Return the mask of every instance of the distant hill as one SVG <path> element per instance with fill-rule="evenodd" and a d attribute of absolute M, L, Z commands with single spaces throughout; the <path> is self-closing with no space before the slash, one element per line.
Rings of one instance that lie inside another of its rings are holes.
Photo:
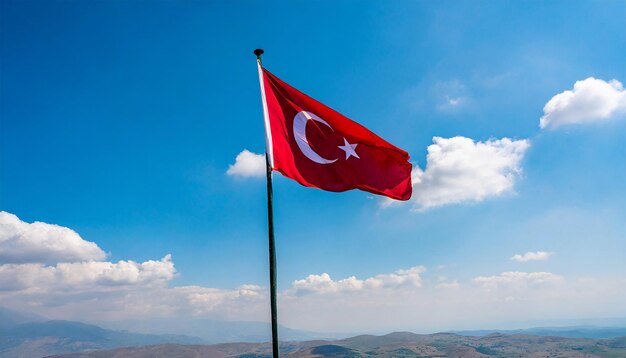
<path fill-rule="evenodd" d="M 177 320 L 157 319 L 141 321 L 130 321 L 111 323 L 107 329 L 96 325 L 73 321 L 49 320 L 45 317 L 19 312 L 0 306 L 0 358 L 23 357 L 40 357 L 48 355 L 117 348 L 164 344 L 168 343 L 181 344 L 208 344 L 230 342 L 265 342 L 271 335 L 270 323 L 258 322 L 229 322 L 198 319 L 194 320 Z M 286 340 L 303 341 L 307 340 L 337 338 L 342 336 L 291 329 L 280 326 L 281 338 Z M 144 331 L 139 333 L 131 331 Z"/>
<path fill-rule="evenodd" d="M 53 321 L 33 322 L 9 325 L 0 329 L 0 357 L 41 357 L 46 355 L 106 349 L 128 346 L 139 346 L 169 343 L 193 344 L 204 343 L 200 338 L 178 335 L 150 335 L 104 329 L 97 326 L 71 321 Z"/>
<path fill-rule="evenodd" d="M 574 326 L 572 327 L 541 327 L 525 329 L 511 330 L 481 330 L 459 331 L 453 331 L 452 333 L 469 336 L 482 336 L 495 333 L 512 334 L 523 334 L 541 336 L 552 336 L 574 338 L 590 338 L 603 339 L 614 338 L 626 336 L 626 327 L 605 327 L 583 326 Z"/>
<path fill-rule="evenodd" d="M 266 342 L 271 335 L 271 325 L 267 322 L 241 321 L 220 321 L 201 319 L 182 320 L 178 319 L 150 319 L 146 320 L 136 321 L 103 322 L 98 325 L 113 329 L 121 329 L 150 334 L 166 334 L 173 333 L 196 336 L 201 338 L 207 343 L 252 342 Z M 293 329 L 279 325 L 280 338 L 287 341 L 301 341 L 321 339 L 335 339 L 349 337 L 350 334 L 322 333 Z"/>
<path fill-rule="evenodd" d="M 285 342 L 281 344 L 281 355 L 286 358 L 341 357 L 387 357 L 391 358 L 414 357 L 426 358 L 431 357 L 468 358 L 511 357 L 562 357 L 579 358 L 626 357 L 626 337 L 611 339 L 593 339 L 537 336 L 518 334 L 494 334 L 478 337 L 465 336 L 449 333 L 419 335 L 407 332 L 398 332 L 382 336 L 363 335 L 336 341 Z M 271 357 L 271 346 L 267 343 L 227 343 L 216 345 L 205 346 L 199 345 L 161 345 L 80 353 L 60 356 L 64 358 L 108 358 L 123 357 L 128 358 L 173 357 L 181 358 L 185 357 L 224 358 L 228 357 L 249 358 Z"/>
<path fill-rule="evenodd" d="M 0 329 L 12 327 L 16 325 L 31 322 L 42 322 L 48 320 L 44 317 L 15 311 L 4 307 L 0 307 Z"/>
<path fill-rule="evenodd" d="M 135 333 L 119 329 L 102 328 L 96 325 L 70 321 L 48 320 L 44 317 L 21 313 L 0 307 L 0 358 L 57 356 L 78 358 L 149 357 L 230 357 L 251 358 L 270 357 L 272 348 L 266 340 L 271 336 L 269 324 L 260 322 L 224 322 L 205 320 L 191 320 L 183 322 L 156 320 L 130 322 L 119 322 L 120 326 L 140 330 L 150 329 L 153 333 Z M 281 327 L 281 352 L 284 357 L 458 357 L 613 357 L 626 357 L 626 329 L 583 326 L 572 327 L 540 328 L 510 331 L 470 331 L 421 335 L 408 332 L 397 332 L 385 335 L 362 335 L 336 340 L 337 336 L 297 330 Z M 153 332 L 174 332 L 190 334 L 158 334 Z M 220 340 L 233 342 L 207 345 Z M 250 343 L 235 343 L 246 340 Z"/>

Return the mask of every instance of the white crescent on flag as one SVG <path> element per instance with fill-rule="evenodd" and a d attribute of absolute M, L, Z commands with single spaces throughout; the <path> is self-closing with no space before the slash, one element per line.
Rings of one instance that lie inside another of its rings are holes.
<path fill-rule="evenodd" d="M 311 148 L 306 137 L 306 127 L 308 120 L 314 120 L 327 126 L 334 131 L 334 129 L 325 121 L 316 115 L 306 111 L 301 111 L 296 114 L 293 123 L 293 132 L 298 146 L 304 155 L 310 160 L 319 164 L 329 164 L 337 161 L 337 158 L 332 160 L 328 159 L 322 157 Z"/>

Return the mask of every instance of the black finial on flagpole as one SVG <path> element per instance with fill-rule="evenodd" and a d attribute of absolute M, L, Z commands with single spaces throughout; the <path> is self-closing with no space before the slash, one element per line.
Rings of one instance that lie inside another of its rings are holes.
<path fill-rule="evenodd" d="M 264 52 L 264 51 L 265 50 L 258 48 L 254 50 L 254 54 L 256 55 L 259 60 L 261 56 Z"/>

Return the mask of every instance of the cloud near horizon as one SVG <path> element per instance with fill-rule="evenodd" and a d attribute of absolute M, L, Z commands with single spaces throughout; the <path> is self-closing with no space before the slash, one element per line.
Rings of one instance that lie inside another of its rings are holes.
<path fill-rule="evenodd" d="M 544 114 L 540 119 L 539 127 L 543 129 L 548 128 L 554 129 L 566 125 L 601 122 L 613 119 L 626 114 L 626 93 L 621 82 L 614 79 L 607 82 L 590 76 L 589 78 L 576 82 L 572 90 L 567 90 L 552 97 L 546 104 L 543 110 Z"/>
<path fill-rule="evenodd" d="M 121 260 L 116 263 L 93 261 L 66 263 L 62 262 L 49 266 L 40 263 L 18 264 L 6 264 L 0 265 L 0 286 L 6 291 L 48 292 L 52 290 L 68 290 L 74 293 L 88 291 L 92 292 L 110 290 L 120 286 L 148 286 L 164 283 L 172 279 L 176 273 L 170 254 L 157 261 L 149 260 L 142 263 Z"/>
<path fill-rule="evenodd" d="M 626 279 L 600 280 L 588 277 L 583 280 L 569 280 L 558 274 L 547 272 L 504 272 L 498 275 L 476 277 L 465 281 L 438 276 L 429 276 L 424 265 L 363 278 L 350 277 L 334 280 L 329 273 L 311 274 L 278 291 L 281 323 L 296 328 L 329 332 L 398 329 L 436 330 L 470 328 L 477 326 L 521 319 L 562 318 L 573 312 L 592 316 L 610 306 L 616 314 L 626 313 L 618 308 L 626 295 L 620 288 L 626 284 Z M 267 287 L 245 284 L 232 289 L 221 289 L 194 285 L 171 286 L 177 274 L 171 255 L 167 255 L 159 260 L 149 260 L 142 263 L 126 260 L 115 263 L 103 261 L 40 263 L 0 263 L 0 305 L 57 319 L 100 321 L 118 321 L 132 319 L 177 318 L 182 320 L 196 318 L 254 321 L 266 321 L 269 315 Z M 561 305 L 567 299 L 572 305 Z"/>
<path fill-rule="evenodd" d="M 565 279 L 561 276 L 547 272 L 504 272 L 499 275 L 493 276 L 480 276 L 473 279 L 472 282 L 479 285 L 484 288 L 493 289 L 503 286 L 516 287 L 530 285 L 537 285 L 541 284 L 562 282 Z"/>
<path fill-rule="evenodd" d="M 397 289 L 405 287 L 412 288 L 418 288 L 422 286 L 422 280 L 420 274 L 426 271 L 426 268 L 422 266 L 417 266 L 404 270 L 398 270 L 392 273 L 386 274 L 381 274 L 362 280 L 353 276 L 336 281 L 332 279 L 328 273 L 317 275 L 312 274 L 301 280 L 293 281 L 292 288 L 284 292 L 288 295 L 294 295 L 299 296 L 309 294 L 319 294 L 338 293 L 354 291 L 361 291 L 385 289 Z"/>
<path fill-rule="evenodd" d="M 549 259 L 554 253 L 550 252 L 538 251 L 536 252 L 528 252 L 522 255 L 520 254 L 516 254 L 509 259 L 519 262 L 538 261 L 544 261 Z"/>
<path fill-rule="evenodd" d="M 167 287 L 177 274 L 171 255 L 167 254 L 159 260 L 149 260 L 142 262 L 123 260 L 116 262 L 101 261 L 106 256 L 96 243 L 84 240 L 74 231 L 65 227 L 39 222 L 27 224 L 11 213 L 0 212 L 0 257 L 4 258 L 0 266 L 0 305 L 6 305 L 53 318 L 81 320 L 84 316 L 94 320 L 118 319 L 179 314 L 186 316 L 212 314 L 216 317 L 228 319 L 233 311 L 236 319 L 241 312 L 252 310 L 262 311 L 249 300 L 262 302 L 262 288 L 252 285 L 245 285 L 229 290 L 191 286 Z M 15 247 L 25 248 L 26 252 L 15 255 Z"/>

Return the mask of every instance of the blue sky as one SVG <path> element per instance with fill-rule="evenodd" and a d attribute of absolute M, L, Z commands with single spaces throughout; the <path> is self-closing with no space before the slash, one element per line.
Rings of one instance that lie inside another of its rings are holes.
<path fill-rule="evenodd" d="M 170 255 L 176 271 L 160 278 L 159 285 L 172 289 L 196 287 L 223 293 L 216 305 L 179 308 L 190 315 L 234 319 L 267 319 L 263 300 L 267 279 L 265 182 L 263 178 L 226 174 L 242 149 L 263 154 L 265 140 L 256 66 L 252 50 L 263 46 L 265 66 L 288 83 L 364 125 L 411 154 L 414 165 L 424 171 L 420 195 L 412 203 L 384 207 L 382 199 L 357 191 L 336 194 L 305 188 L 276 174 L 274 188 L 279 288 L 283 293 L 284 323 L 295 328 L 354 330 L 479 328 L 523 319 L 516 312 L 532 312 L 547 297 L 568 300 L 584 290 L 605 298 L 580 297 L 580 305 L 558 310 L 552 318 L 624 317 L 623 298 L 626 273 L 626 161 L 626 94 L 608 81 L 626 81 L 624 19 L 626 5 L 623 1 L 475 2 L 364 2 L 360 1 L 278 2 L 46 2 L 2 1 L 1 8 L 0 209 L 17 216 L 24 226 L 37 221 L 69 228 L 108 255 L 93 251 L 72 261 L 145 262 Z M 80 297 L 59 298 L 54 304 L 18 291 L 0 297 L 0 304 L 57 317 L 75 318 L 81 315 Z M 420 266 L 409 274 L 413 291 L 403 287 L 373 294 L 361 303 L 359 292 L 342 290 L 338 281 L 353 276 L 362 280 Z M 304 310 L 310 305 L 340 311 L 351 300 L 375 313 L 384 300 L 392 307 L 389 322 L 348 324 L 342 315 L 323 317 L 315 324 Z M 503 300 L 498 316 L 448 318 L 435 309 L 422 323 L 428 305 L 441 306 L 441 312 L 457 311 L 464 305 L 449 297 L 481 297 L 480 287 Z M 47 268 L 71 259 L 58 253 L 48 257 L 40 246 L 30 259 L 15 259 L 7 243 L 1 264 L 37 264 Z M 455 141 L 439 144 L 450 159 L 473 164 L 460 172 L 426 156 L 434 138 L 465 138 L 464 146 Z M 538 126 L 547 102 L 575 86 L 581 80 L 580 96 L 553 112 L 550 126 Z M 254 285 L 260 301 L 223 303 L 242 285 Z M 323 287 L 299 280 L 321 278 L 325 272 L 334 280 Z M 510 257 L 543 251 L 542 259 L 519 262 Z M 103 308 L 92 320 L 109 318 L 124 310 Z M 521 273 L 521 282 L 501 283 L 506 272 Z M 441 296 L 436 286 L 443 282 L 459 292 Z M 545 274 L 538 294 L 533 273 Z M 414 305 L 393 301 L 404 294 Z M 540 311 L 527 319 L 546 319 Z M 415 316 L 397 313 L 415 308 Z M 432 202 L 432 193 L 446 197 Z M 460 184 L 450 189 L 448 179 Z"/>

